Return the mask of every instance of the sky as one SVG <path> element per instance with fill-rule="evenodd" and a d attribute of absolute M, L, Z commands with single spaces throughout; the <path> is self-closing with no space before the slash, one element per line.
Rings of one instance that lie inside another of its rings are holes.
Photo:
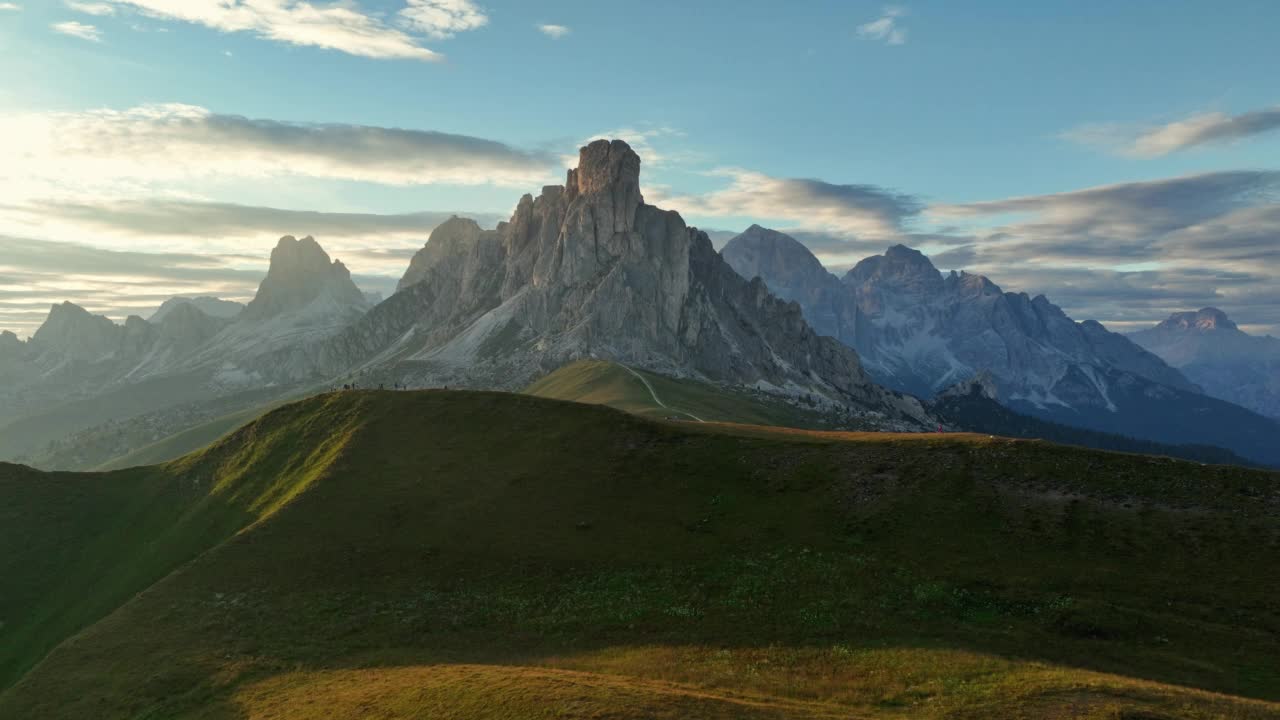
<path fill-rule="evenodd" d="M 1093 318 L 1118 331 L 1140 329 L 1181 310 L 1218 306 L 1249 332 L 1280 334 L 1280 29 L 1280 4 L 1270 0 L 1133 0 L 1123 3 L 922 0 L 894 5 L 862 1 L 360 0 L 0 0 L 0 328 L 31 335 L 55 302 L 70 300 L 117 320 L 149 312 L 173 294 L 250 298 L 280 235 L 313 235 L 367 290 L 388 293 L 436 224 L 456 212 L 490 225 L 509 215 L 520 195 L 563 180 L 582 143 L 597 137 L 625 138 L 641 154 L 645 201 L 674 210 L 721 241 L 755 222 L 796 234 L 835 273 L 898 242 L 926 251 L 940 269 L 983 273 L 1006 290 L 1046 295 L 1078 320 Z"/>

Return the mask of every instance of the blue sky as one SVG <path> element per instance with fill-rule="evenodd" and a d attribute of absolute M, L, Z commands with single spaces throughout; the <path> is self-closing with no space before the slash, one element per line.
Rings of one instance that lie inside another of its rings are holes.
<path fill-rule="evenodd" d="M 579 144 L 602 133 L 622 136 L 642 150 L 646 197 L 702 227 L 736 232 L 754 221 L 798 232 L 833 270 L 899 241 L 925 248 L 941 266 L 981 271 L 1006 288 L 1047 294 L 1079 319 L 1094 317 L 1123 330 L 1175 311 L 1217 303 L 1253 331 L 1280 331 L 1280 302 L 1272 280 L 1280 266 L 1280 112 L 1279 4 L 1270 1 L 1081 3 L 1075 2 L 692 2 L 352 0 L 319 26 L 310 13 L 334 8 L 327 2 L 239 0 L 238 16 L 211 0 L 10 0 L 0 19 L 0 123 L 9 121 L 9 170 L 0 172 L 0 280 L 31 291 L 19 299 L 0 297 L 0 326 L 29 331 L 56 293 L 118 318 L 152 304 L 164 291 L 251 294 L 250 276 L 280 233 L 313 234 L 371 287 L 385 288 L 429 232 L 429 222 L 385 233 L 376 218 L 342 236 L 326 236 L 330 217 L 284 229 L 279 219 L 222 231 L 172 227 L 197 205 L 202 221 L 236 206 L 379 216 L 458 211 L 495 219 L 508 213 L 521 193 L 558 180 Z M 181 252 L 211 259 L 208 283 L 156 282 L 151 293 L 112 292 L 109 273 L 50 279 L 33 265 L 5 264 L 3 242 L 75 242 L 103 252 Z M 400 168 L 393 158 L 360 159 L 337 148 L 305 156 L 312 135 L 273 132 L 319 124 L 444 133 L 444 138 L 410 136 L 403 152 L 434 154 Z M 461 150 L 441 166 L 441 144 L 459 136 L 497 143 L 478 159 Z M 123 136 L 139 144 L 114 154 L 100 150 Z M 169 222 L 157 225 L 151 204 L 163 201 Z"/>

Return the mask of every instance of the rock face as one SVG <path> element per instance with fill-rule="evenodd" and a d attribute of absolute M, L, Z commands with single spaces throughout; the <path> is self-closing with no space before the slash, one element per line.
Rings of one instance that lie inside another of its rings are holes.
<path fill-rule="evenodd" d="M 362 312 L 367 308 L 364 296 L 351 279 L 350 273 L 340 261 L 333 260 L 311 236 L 298 240 L 291 236 L 283 236 L 271 254 L 270 267 L 254 298 L 244 309 L 241 319 L 248 322 L 260 322 L 287 313 L 305 311 L 309 306 L 321 304 L 330 309 L 341 311 L 351 308 Z"/>
<path fill-rule="evenodd" d="M 1280 419 L 1280 339 L 1269 336 L 1252 336 L 1242 331 L 1219 309 L 1210 307 L 1195 311 L 1176 313 L 1155 327 L 1131 334 L 1131 339 L 1181 371 L 1211 395 L 1240 405 L 1267 416 Z"/>
<path fill-rule="evenodd" d="M 872 378 L 887 386 L 927 398 L 983 372 L 988 372 L 1000 403 L 1015 410 L 1058 423 L 1167 443 L 1220 445 L 1256 461 L 1280 463 L 1280 449 L 1269 449 L 1277 436 L 1274 424 L 1240 407 L 1206 396 L 1185 375 L 1122 335 L 1110 332 L 1095 321 L 1075 322 L 1045 297 L 1005 292 L 985 277 L 963 273 L 940 274 L 923 254 L 902 245 L 861 261 L 841 279 L 813 272 L 813 263 L 800 257 L 803 246 L 785 235 L 754 229 L 727 243 L 721 255 L 746 277 L 760 277 L 784 297 L 799 302 L 809 319 L 856 349 Z"/>
<path fill-rule="evenodd" d="M 921 252 L 901 245 L 889 248 L 885 254 L 863 259 L 833 286 L 834 275 L 807 270 L 797 282 L 798 255 L 801 250 L 817 263 L 804 246 L 780 233 L 749 232 L 727 244 L 721 254 L 746 277 L 759 276 L 782 296 L 799 302 L 808 316 L 831 327 L 830 318 L 840 317 L 835 336 L 857 349 L 872 377 L 892 387 L 928 397 L 981 371 L 990 372 L 1004 399 L 1031 403 L 1109 408 L 1108 391 L 1098 372 L 1114 370 L 1135 374 L 1174 388 L 1194 391 L 1196 386 L 1158 358 L 1093 321 L 1076 323 L 1045 297 L 1005 292 L 985 277 L 957 272 L 944 277 Z M 786 248 L 784 252 L 758 250 L 763 237 L 769 246 Z M 787 256 L 785 266 L 758 260 Z"/>
<path fill-rule="evenodd" d="M 350 368 L 388 381 L 518 388 L 570 360 L 597 357 L 671 373 L 822 400 L 880 415 L 888 422 L 918 426 L 925 415 L 918 401 L 883 390 L 869 380 L 852 349 L 812 331 L 798 306 L 773 296 L 761 281 L 745 281 L 715 252 L 706 234 L 686 225 L 677 213 L 644 204 L 639 187 L 640 157 L 623 141 L 596 141 L 581 149 L 578 168 L 569 171 L 565 186 L 545 186 L 538 197 L 522 196 L 510 220 L 487 232 L 472 221 L 456 218 L 436 228 L 426 246 L 414 257 L 397 293 L 335 339 L 305 353 L 316 376 L 332 375 Z M 296 355 L 280 364 L 296 367 Z"/>

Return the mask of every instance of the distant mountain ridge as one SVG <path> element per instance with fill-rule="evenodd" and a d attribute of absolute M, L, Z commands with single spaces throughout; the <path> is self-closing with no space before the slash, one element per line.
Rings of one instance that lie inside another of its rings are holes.
<path fill-rule="evenodd" d="M 1175 313 L 1154 327 L 1130 334 L 1129 338 L 1174 366 L 1202 387 L 1208 394 L 1237 404 L 1273 418 L 1280 418 L 1280 339 L 1269 336 L 1253 336 L 1244 332 L 1220 309 L 1209 307 L 1200 310 Z"/>
<path fill-rule="evenodd" d="M 368 303 L 343 264 L 332 260 L 314 239 L 284 236 L 273 250 L 270 269 L 248 307 L 214 298 L 174 298 L 165 302 L 149 321 L 132 315 L 121 325 L 70 302 L 54 305 L 44 323 L 26 343 L 10 333 L 0 336 L 0 454 L 0 458 L 17 457 L 42 444 L 106 422 L 120 420 L 178 405 L 208 402 L 218 397 L 251 391 L 255 402 L 262 401 L 261 392 L 287 393 L 291 383 L 269 378 L 265 357 L 285 347 L 305 345 L 328 336 L 355 321 L 368 310 Z"/>
<path fill-rule="evenodd" d="M 745 277 L 760 277 L 783 297 L 797 302 L 816 327 L 856 349 L 871 376 L 885 385 L 928 398 L 983 371 L 990 373 L 1002 405 L 1056 423 L 1170 444 L 1218 445 L 1259 462 L 1280 464 L 1277 424 L 1244 408 L 1202 394 L 1202 389 L 1180 372 L 1129 339 L 1090 320 L 1077 323 L 1044 296 L 1004 292 L 986 277 L 956 271 L 943 276 L 922 253 L 901 245 L 865 259 L 839 278 L 824 270 L 807 247 L 784 234 L 754 226 L 724 246 L 722 256 Z"/>

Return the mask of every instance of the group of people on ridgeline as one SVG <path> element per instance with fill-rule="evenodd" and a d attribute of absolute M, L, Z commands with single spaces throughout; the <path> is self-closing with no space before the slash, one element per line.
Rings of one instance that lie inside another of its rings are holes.
<path fill-rule="evenodd" d="M 335 392 L 339 390 L 345 391 L 361 389 L 355 382 L 343 384 L 340 388 L 332 385 L 329 390 L 331 392 Z M 408 390 L 410 389 L 408 385 L 399 383 L 393 383 L 393 390 Z M 385 383 L 379 383 L 377 387 L 378 390 L 385 390 Z"/>

